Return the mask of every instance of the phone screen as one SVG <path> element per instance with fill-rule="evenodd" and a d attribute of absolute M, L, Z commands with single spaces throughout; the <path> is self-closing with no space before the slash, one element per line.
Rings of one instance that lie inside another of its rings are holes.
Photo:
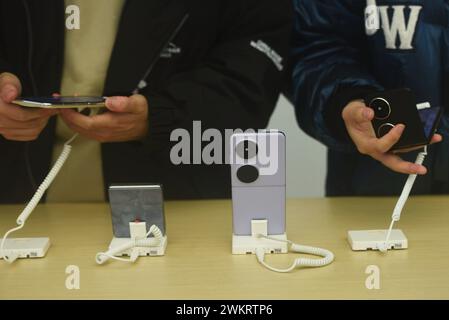
<path fill-rule="evenodd" d="M 88 104 L 95 104 L 104 102 L 106 100 L 102 97 L 79 96 L 60 96 L 58 97 L 29 97 L 23 98 L 22 97 L 23 101 L 36 103 L 60 105 L 64 105 L 73 104 L 77 105 Z"/>
<path fill-rule="evenodd" d="M 420 110 L 419 113 L 421 120 L 423 124 L 425 135 L 429 140 L 433 134 L 434 134 L 440 118 L 441 110 L 443 110 L 439 107 L 431 107 L 433 108 L 428 108 Z"/>

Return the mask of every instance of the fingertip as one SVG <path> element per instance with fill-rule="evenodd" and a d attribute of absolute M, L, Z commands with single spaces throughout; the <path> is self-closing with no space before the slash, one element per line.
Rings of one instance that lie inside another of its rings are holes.
<path fill-rule="evenodd" d="M 443 136 L 439 134 L 435 134 L 432 139 L 432 142 L 437 143 L 442 141 L 443 140 Z"/>
<path fill-rule="evenodd" d="M 422 175 L 426 175 L 427 173 L 427 168 L 421 165 L 413 164 L 412 167 L 412 172 L 413 174 Z"/>
<path fill-rule="evenodd" d="M 105 102 L 105 106 L 110 110 L 112 111 L 116 111 L 119 107 L 119 102 L 117 98 L 118 97 L 107 97 Z"/>
<path fill-rule="evenodd" d="M 400 135 L 402 135 L 402 133 L 403 133 L 405 129 L 405 125 L 403 124 L 399 124 L 395 126 L 395 128 L 396 132 Z"/>
<path fill-rule="evenodd" d="M 112 109 L 113 107 L 113 97 L 106 97 L 105 101 L 105 105 L 108 109 Z"/>
<path fill-rule="evenodd" d="M 106 107 L 110 110 L 116 112 L 124 112 L 126 108 L 127 103 L 129 98 L 127 97 L 116 96 L 114 97 L 108 97 L 105 102 Z"/>
<path fill-rule="evenodd" d="M 398 142 L 404 132 L 405 128 L 405 125 L 401 123 L 396 125 L 395 125 L 393 129 L 389 132 L 392 133 L 392 137 L 394 137 L 393 141 Z"/>
<path fill-rule="evenodd" d="M 3 86 L 1 93 L 0 92 L 2 100 L 8 103 L 9 103 L 12 101 L 16 98 L 17 98 L 18 93 L 18 89 L 14 86 L 10 84 L 5 84 L 7 85 Z"/>

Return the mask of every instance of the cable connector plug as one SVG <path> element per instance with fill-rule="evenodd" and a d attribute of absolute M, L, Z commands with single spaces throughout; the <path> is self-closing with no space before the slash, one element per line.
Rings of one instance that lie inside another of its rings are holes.
<path fill-rule="evenodd" d="M 255 248 L 255 252 L 258 262 L 262 264 L 264 263 L 265 254 L 265 250 L 266 249 L 258 247 L 260 248 Z"/>
<path fill-rule="evenodd" d="M 155 225 L 151 226 L 148 232 L 145 233 L 146 229 L 146 225 L 145 222 L 130 222 L 130 232 L 135 238 L 114 238 L 107 252 L 98 252 L 95 259 L 98 264 L 103 264 L 110 259 L 126 262 L 135 262 L 140 255 L 142 250 L 150 249 L 157 253 L 153 254 L 150 252 L 144 255 L 163 255 L 167 244 L 166 236 L 164 236 L 159 228 Z M 130 251 L 127 250 L 131 250 L 127 259 L 116 256 Z M 115 244 L 114 240 L 120 240 L 119 244 Z M 154 237 L 149 238 L 150 234 Z"/>
<path fill-rule="evenodd" d="M 135 247 L 135 248 L 132 249 L 130 257 L 130 262 L 134 262 L 133 263 L 138 259 L 139 255 L 139 249 Z"/>
<path fill-rule="evenodd" d="M 6 262 L 10 264 L 17 260 L 19 257 L 19 255 L 15 253 L 11 253 L 6 255 L 4 254 L 2 254 L 3 257 Z"/>

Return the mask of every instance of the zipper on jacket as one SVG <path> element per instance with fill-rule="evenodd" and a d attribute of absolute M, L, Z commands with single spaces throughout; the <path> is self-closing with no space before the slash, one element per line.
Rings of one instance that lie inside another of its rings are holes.
<path fill-rule="evenodd" d="M 28 41 L 28 58 L 27 56 L 28 62 L 27 60 L 28 76 L 29 76 L 31 85 L 32 93 L 34 96 L 38 96 L 38 92 L 32 68 L 32 61 L 34 48 L 32 47 L 34 46 L 31 16 L 30 10 L 28 4 L 26 0 L 22 0 L 22 4 L 23 4 L 25 10 L 25 14 L 27 22 L 26 25 L 27 25 Z"/>
<path fill-rule="evenodd" d="M 185 14 L 181 20 L 176 26 L 176 27 L 165 42 L 164 43 L 161 49 L 144 74 L 138 84 L 136 88 L 134 89 L 133 94 L 137 94 L 141 90 L 147 87 L 148 83 L 147 84 L 147 80 L 155 66 L 159 60 L 164 50 L 176 36 L 182 28 L 186 22 L 189 17 L 189 14 Z"/>
<path fill-rule="evenodd" d="M 27 62 L 28 74 L 30 81 L 31 85 L 32 95 L 37 96 L 38 92 L 32 69 L 33 47 L 33 37 L 31 15 L 30 10 L 28 4 L 26 0 L 22 0 L 22 2 L 25 12 L 26 21 L 28 37 L 28 51 Z M 29 148 L 30 142 L 24 142 L 24 155 L 27 174 L 30 181 L 31 187 L 33 190 L 33 194 L 38 187 L 36 181 L 31 165 Z"/>

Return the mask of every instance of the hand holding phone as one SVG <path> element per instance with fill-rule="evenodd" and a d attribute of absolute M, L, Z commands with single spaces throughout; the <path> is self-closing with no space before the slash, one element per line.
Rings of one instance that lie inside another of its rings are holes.
<path fill-rule="evenodd" d="M 49 118 L 57 113 L 57 110 L 31 109 L 25 109 L 11 102 L 16 99 L 21 93 L 21 84 L 19 79 L 14 75 L 10 73 L 2 73 L 0 76 L 0 135 L 4 137 L 5 139 L 15 141 L 31 141 L 36 139 L 45 127 Z"/>
<path fill-rule="evenodd" d="M 398 155 L 392 152 L 406 152 L 412 150 L 404 149 L 396 150 L 395 147 L 400 140 L 410 122 L 405 123 L 393 121 L 385 121 L 391 114 L 390 110 L 383 105 L 377 106 L 377 116 L 375 112 L 376 103 L 372 103 L 370 108 L 364 102 L 369 100 L 367 96 L 364 100 L 356 100 L 349 103 L 343 110 L 342 115 L 348 134 L 361 154 L 368 155 L 377 160 L 390 169 L 397 172 L 407 174 L 418 174 L 423 175 L 427 173 L 427 169 L 423 166 L 402 160 Z M 384 118 L 385 123 L 391 123 L 392 125 L 386 132 L 382 132 L 382 122 L 378 125 L 373 123 L 376 118 Z M 430 143 L 436 143 L 441 141 L 442 137 L 437 134 L 430 137 Z M 376 97 L 385 98 L 376 94 L 367 104 Z M 414 104 L 415 112 L 416 110 L 416 104 Z"/>
<path fill-rule="evenodd" d="M 405 129 L 399 140 L 392 146 L 391 151 L 408 150 L 425 146 L 431 143 L 442 115 L 442 108 L 438 107 L 427 107 L 418 111 L 416 99 L 411 90 L 407 89 L 399 89 L 374 93 L 365 97 L 365 104 L 374 111 L 374 117 L 372 122 L 377 138 L 382 138 L 392 130 L 396 125 L 401 124 L 405 125 Z"/>
<path fill-rule="evenodd" d="M 104 143 L 109 142 L 140 141 L 146 138 L 149 128 L 148 116 L 149 110 L 147 99 L 144 96 L 137 94 L 128 97 L 124 96 L 120 96 L 108 97 L 105 103 L 106 108 L 102 114 L 94 115 L 89 117 L 79 113 L 72 109 L 60 109 L 60 116 L 70 129 L 90 139 Z"/>

